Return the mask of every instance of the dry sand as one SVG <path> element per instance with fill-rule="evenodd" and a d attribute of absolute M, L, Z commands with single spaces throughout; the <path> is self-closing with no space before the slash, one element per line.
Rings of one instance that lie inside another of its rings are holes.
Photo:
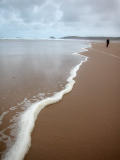
<path fill-rule="evenodd" d="M 96 43 L 98 44 L 93 44 L 92 48 L 87 52 L 82 54 L 89 56 L 88 62 L 84 63 L 80 69 L 77 76 L 75 85 L 72 92 L 64 96 L 63 100 L 58 103 L 49 106 L 42 111 L 37 119 L 35 128 L 32 134 L 32 144 L 30 150 L 24 160 L 87 160 L 120 160 L 120 43 L 112 43 L 109 48 L 105 48 L 105 44 L 101 43 Z"/>

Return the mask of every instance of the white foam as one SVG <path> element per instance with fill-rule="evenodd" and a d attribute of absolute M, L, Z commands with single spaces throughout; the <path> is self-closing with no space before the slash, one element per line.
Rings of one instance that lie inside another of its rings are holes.
<path fill-rule="evenodd" d="M 87 49 L 88 48 L 92 48 L 91 47 L 91 44 L 87 44 L 89 45 L 87 47 L 87 48 L 84 48 L 80 48 L 82 49 L 78 52 L 73 52 L 72 55 L 79 55 L 79 57 L 81 52 L 85 52 L 89 50 Z M 82 56 L 83 56 L 83 55 L 82 54 Z"/>
<path fill-rule="evenodd" d="M 71 70 L 69 78 L 67 80 L 67 84 L 66 84 L 64 89 L 59 92 L 56 93 L 52 96 L 44 99 L 38 102 L 33 104 L 22 114 L 21 115 L 18 122 L 18 134 L 16 140 L 14 144 L 5 155 L 3 158 L 5 160 L 22 160 L 29 149 L 31 145 L 31 135 L 33 128 L 34 128 L 36 119 L 39 113 L 42 109 L 48 105 L 55 103 L 61 100 L 64 94 L 66 94 L 71 91 L 75 82 L 74 78 L 76 77 L 77 72 L 82 64 L 83 62 L 87 61 L 87 57 L 85 57 L 85 59 L 81 61 L 81 63 L 76 66 Z"/>
<path fill-rule="evenodd" d="M 6 114 L 8 114 L 9 111 L 5 111 L 7 112 L 3 112 L 0 116 L 0 126 L 2 123 L 2 121 Z"/>

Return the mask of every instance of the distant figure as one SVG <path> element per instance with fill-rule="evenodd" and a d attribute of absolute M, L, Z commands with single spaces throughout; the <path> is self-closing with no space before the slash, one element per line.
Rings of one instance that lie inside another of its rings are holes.
<path fill-rule="evenodd" d="M 109 45 L 110 41 L 108 38 L 106 41 L 106 47 L 110 46 Z"/>

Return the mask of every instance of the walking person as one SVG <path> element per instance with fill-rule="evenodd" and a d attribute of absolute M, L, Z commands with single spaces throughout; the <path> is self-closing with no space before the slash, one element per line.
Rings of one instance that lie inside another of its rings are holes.
<path fill-rule="evenodd" d="M 110 40 L 108 38 L 106 41 L 106 47 L 108 47 L 110 43 Z"/>

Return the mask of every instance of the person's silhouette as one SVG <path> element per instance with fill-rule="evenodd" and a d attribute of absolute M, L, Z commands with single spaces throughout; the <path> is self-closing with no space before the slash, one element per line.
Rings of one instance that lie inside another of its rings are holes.
<path fill-rule="evenodd" d="M 106 41 L 106 47 L 110 46 L 109 45 L 110 41 L 108 38 Z"/>

